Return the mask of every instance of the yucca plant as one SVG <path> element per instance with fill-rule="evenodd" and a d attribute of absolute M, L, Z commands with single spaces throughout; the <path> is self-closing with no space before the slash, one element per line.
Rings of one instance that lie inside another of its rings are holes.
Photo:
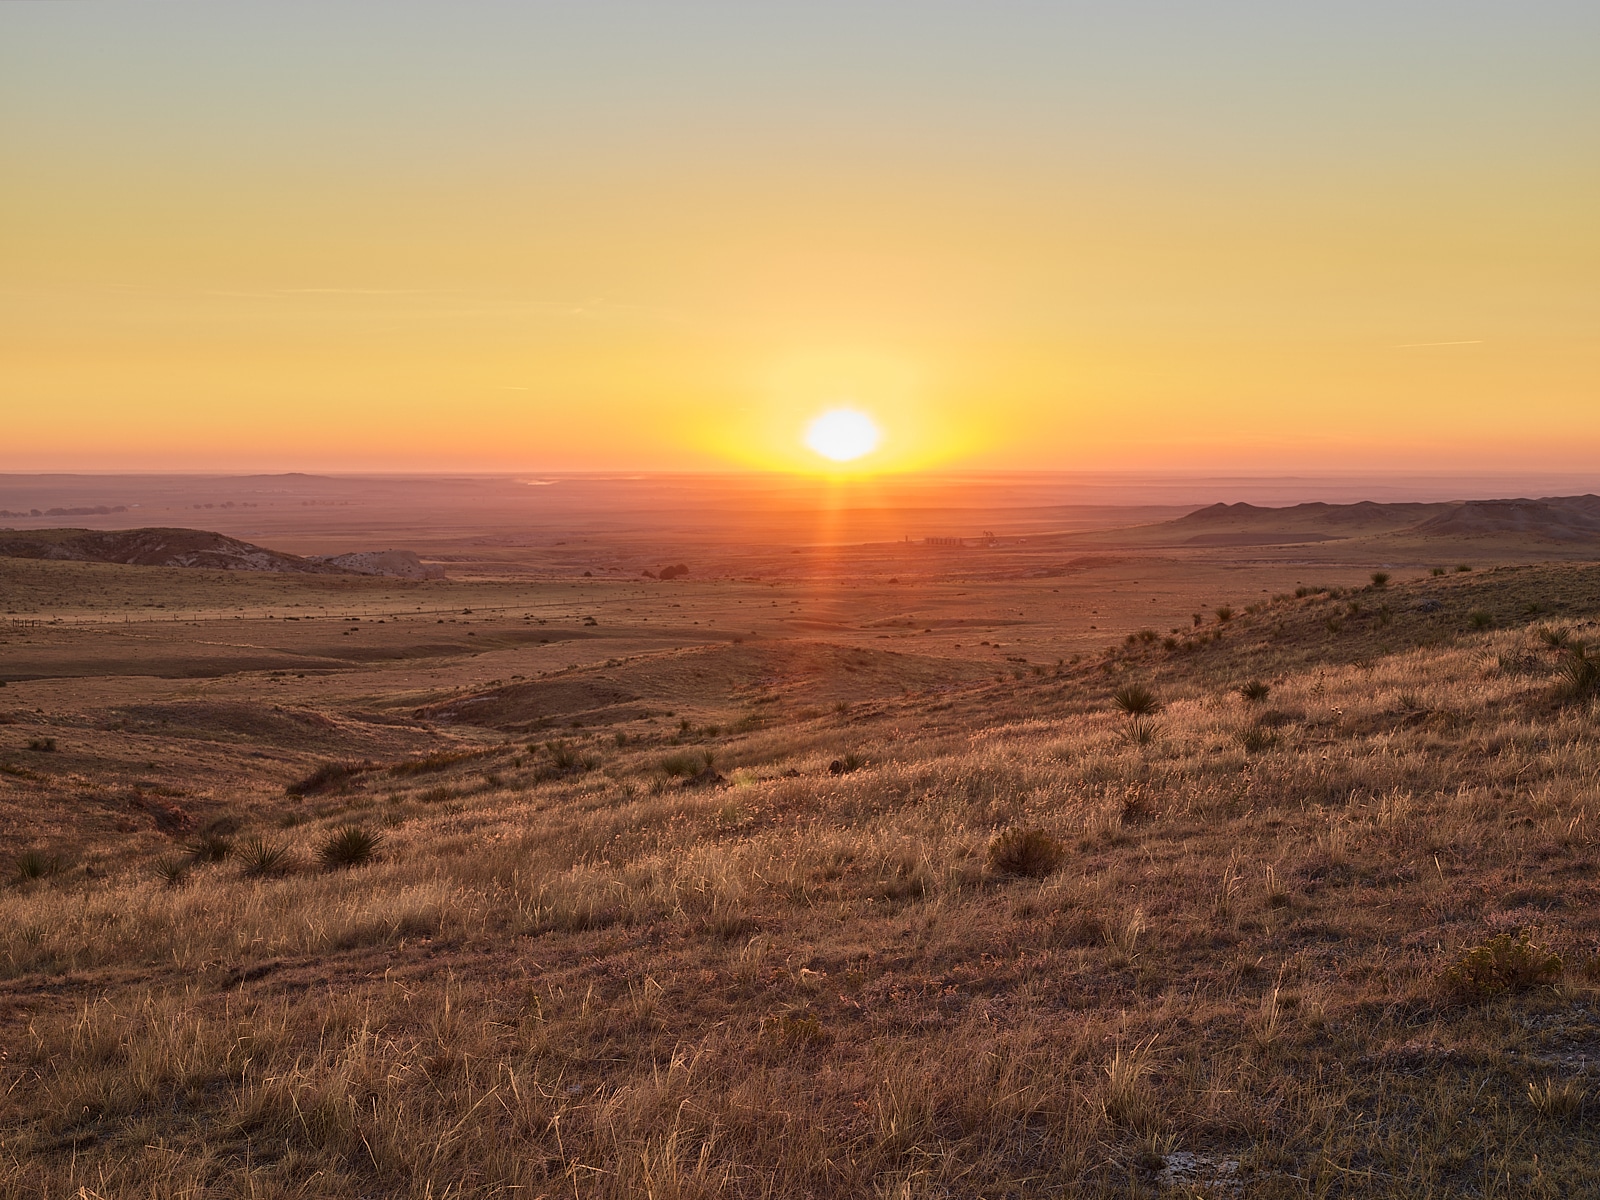
<path fill-rule="evenodd" d="M 48 856 L 39 850 L 29 850 L 18 856 L 15 863 L 15 877 L 19 883 L 31 882 L 57 874 L 61 868 L 60 859 L 55 856 Z"/>
<path fill-rule="evenodd" d="M 195 863 L 212 863 L 224 861 L 233 852 L 233 844 L 232 840 L 218 833 L 212 832 L 202 834 L 198 838 L 184 846 L 184 850 Z"/>
<path fill-rule="evenodd" d="M 1560 670 L 1561 682 L 1560 691 L 1564 700 L 1584 700 L 1595 694 L 1600 687 L 1600 659 L 1592 658 L 1581 644 L 1575 644 L 1564 656 Z"/>
<path fill-rule="evenodd" d="M 1111 699 L 1114 705 L 1124 714 L 1135 717 L 1153 715 L 1161 710 L 1162 704 L 1150 689 L 1138 684 L 1128 684 L 1113 692 Z"/>
<path fill-rule="evenodd" d="M 1265 700 L 1271 690 L 1270 685 L 1258 680 L 1252 680 L 1241 685 L 1236 689 L 1239 695 L 1248 703 L 1255 703 Z"/>
<path fill-rule="evenodd" d="M 339 828 L 327 836 L 318 849 L 318 858 L 323 867 L 330 870 L 349 868 L 364 865 L 371 861 L 384 838 L 384 834 L 356 825 L 347 825 Z"/>
<path fill-rule="evenodd" d="M 170 855 L 157 860 L 153 867 L 154 873 L 167 887 L 178 887 L 187 882 L 188 875 L 193 859 Z"/>
<path fill-rule="evenodd" d="M 235 853 L 244 875 L 254 878 L 269 877 L 286 873 L 293 867 L 288 847 L 270 842 L 258 837 L 246 840 Z"/>

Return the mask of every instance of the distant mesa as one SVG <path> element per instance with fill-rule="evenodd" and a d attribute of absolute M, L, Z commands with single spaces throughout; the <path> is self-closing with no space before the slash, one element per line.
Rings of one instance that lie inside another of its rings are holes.
<path fill-rule="evenodd" d="M 1415 533 L 1436 536 L 1516 535 L 1563 541 L 1585 541 L 1600 538 L 1600 495 L 1556 498 L 1468 501 L 1417 525 Z"/>
<path fill-rule="evenodd" d="M 113 531 L 64 528 L 26 531 L 0 531 L 0 557 L 239 571 L 378 575 L 409 579 L 444 579 L 443 568 L 422 562 L 413 552 L 400 550 L 355 553 L 325 557 L 305 557 L 274 551 L 213 532 L 179 528 L 147 528 Z"/>
<path fill-rule="evenodd" d="M 1213 504 L 1159 527 L 1189 546 L 1283 545 L 1324 542 L 1387 534 L 1429 538 L 1504 537 L 1561 542 L 1600 541 L 1600 496 L 1585 496 L 1459 501 L 1439 503 L 1376 503 L 1371 501 L 1349 504 L 1308 503 L 1280 508 L 1260 507 L 1245 503 Z"/>

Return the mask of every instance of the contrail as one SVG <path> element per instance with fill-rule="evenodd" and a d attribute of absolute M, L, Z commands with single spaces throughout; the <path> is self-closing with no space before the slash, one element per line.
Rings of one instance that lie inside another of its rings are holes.
<path fill-rule="evenodd" d="M 1403 344 L 1393 348 L 1412 348 L 1479 344 L 1483 344 L 1483 339 L 1475 339 L 1471 340 L 1449 341 Z"/>

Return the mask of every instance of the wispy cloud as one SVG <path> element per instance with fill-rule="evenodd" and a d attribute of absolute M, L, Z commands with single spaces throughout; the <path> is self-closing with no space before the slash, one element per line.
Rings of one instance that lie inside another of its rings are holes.
<path fill-rule="evenodd" d="M 1483 344 L 1483 339 L 1474 339 L 1470 340 L 1444 341 L 1402 344 L 1393 348 L 1415 348 Z"/>

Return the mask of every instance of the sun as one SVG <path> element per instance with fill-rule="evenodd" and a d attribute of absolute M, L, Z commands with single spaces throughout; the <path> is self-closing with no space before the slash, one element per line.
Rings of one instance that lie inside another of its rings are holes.
<path fill-rule="evenodd" d="M 876 449 L 881 439 L 880 431 L 869 415 L 853 409 L 839 408 L 823 413 L 812 421 L 807 430 L 805 438 L 806 445 L 822 456 L 836 462 L 848 462 L 861 457 Z"/>

